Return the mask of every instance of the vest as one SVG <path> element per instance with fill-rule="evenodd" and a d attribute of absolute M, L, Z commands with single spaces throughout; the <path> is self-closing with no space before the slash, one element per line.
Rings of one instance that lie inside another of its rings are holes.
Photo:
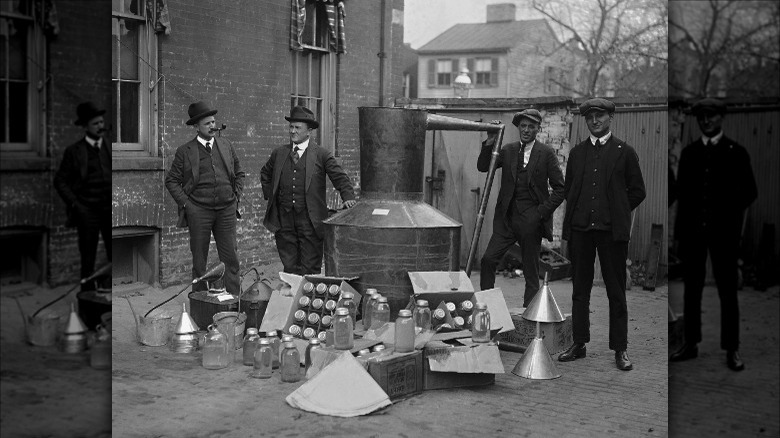
<path fill-rule="evenodd" d="M 305 209 L 306 205 L 305 191 L 306 161 L 308 151 L 308 147 L 299 159 L 296 165 L 294 164 L 290 153 L 284 163 L 280 177 L 278 194 L 276 200 L 280 208 L 286 211 L 290 211 L 294 208 L 299 211 Z"/>
<path fill-rule="evenodd" d="M 532 207 L 536 207 L 537 203 L 529 187 L 528 180 L 528 173 L 527 168 L 523 166 L 523 155 L 521 150 L 518 160 L 513 198 L 514 209 L 517 213 L 521 213 Z"/>
<path fill-rule="evenodd" d="M 603 145 L 597 148 L 591 144 L 586 150 L 585 161 L 585 173 L 582 180 L 583 186 L 577 200 L 572 218 L 572 229 L 580 231 L 601 230 L 606 231 L 611 230 L 611 219 L 607 194 L 607 176 L 604 171 L 606 165 L 604 158 L 606 147 L 615 147 L 611 145 Z"/>
<path fill-rule="evenodd" d="M 111 179 L 106 177 L 106 172 L 104 172 L 99 150 L 92 146 L 87 146 L 87 176 L 85 181 L 79 194 L 80 201 L 86 205 L 96 207 L 111 205 L 111 198 L 112 194 Z M 103 147 L 106 147 L 104 142 Z"/>
<path fill-rule="evenodd" d="M 230 205 L 235 199 L 235 195 L 233 192 L 232 184 L 228 175 L 226 166 L 212 138 L 212 152 L 210 152 L 198 141 L 199 163 L 199 177 L 198 182 L 190 195 L 192 202 L 201 207 L 216 210 L 224 208 Z"/>

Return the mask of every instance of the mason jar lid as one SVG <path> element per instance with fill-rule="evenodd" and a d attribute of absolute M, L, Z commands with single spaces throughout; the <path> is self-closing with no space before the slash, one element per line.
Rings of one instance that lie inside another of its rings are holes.
<path fill-rule="evenodd" d="M 388 297 L 381 296 L 378 298 L 378 302 L 385 303 L 388 301 L 387 298 Z"/>
<path fill-rule="evenodd" d="M 425 307 L 429 306 L 429 304 L 427 300 L 419 299 L 421 300 L 417 300 L 416 304 L 421 307 Z"/>
<path fill-rule="evenodd" d="M 378 293 L 377 289 L 373 288 L 367 288 L 366 290 L 366 294 L 369 295 L 376 294 Z"/>
<path fill-rule="evenodd" d="M 379 352 L 380 351 L 385 350 L 386 346 L 381 344 L 373 347 L 373 351 L 375 352 Z"/>
<path fill-rule="evenodd" d="M 285 342 L 284 345 L 285 348 L 295 348 L 295 344 L 291 341 L 287 342 Z"/>
<path fill-rule="evenodd" d="M 276 337 L 277 335 L 277 334 L 276 330 L 272 330 L 267 332 L 267 336 L 272 337 Z"/>
<path fill-rule="evenodd" d="M 249 327 L 248 329 L 247 327 L 246 333 L 247 335 L 258 334 L 258 329 L 253 327 Z"/>
<path fill-rule="evenodd" d="M 284 334 L 281 339 L 283 343 L 291 342 L 294 338 L 294 336 L 290 334 Z"/>
<path fill-rule="evenodd" d="M 344 307 L 340 307 L 336 309 L 336 315 L 342 316 L 350 314 L 349 309 Z"/>
<path fill-rule="evenodd" d="M 320 340 L 316 338 L 313 338 L 309 340 L 309 344 L 315 345 L 320 344 Z"/>
<path fill-rule="evenodd" d="M 354 298 L 354 294 L 353 293 L 348 291 L 344 291 L 343 293 L 342 291 L 342 298 L 346 299 L 350 299 Z"/>
<path fill-rule="evenodd" d="M 403 310 L 399 310 L 398 315 L 400 317 L 411 317 L 412 315 L 412 314 L 411 310 L 405 309 L 401 309 Z"/>
<path fill-rule="evenodd" d="M 271 344 L 271 340 L 267 338 L 262 338 L 259 340 L 259 344 L 264 345 L 269 345 Z"/>

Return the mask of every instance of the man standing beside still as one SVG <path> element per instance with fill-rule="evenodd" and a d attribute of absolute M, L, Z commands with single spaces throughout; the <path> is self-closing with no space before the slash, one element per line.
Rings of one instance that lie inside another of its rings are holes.
<path fill-rule="evenodd" d="M 216 110 L 211 110 L 205 102 L 197 102 L 189 105 L 187 125 L 194 126 L 197 136 L 178 148 L 165 182 L 166 187 L 178 205 L 179 227 L 189 227 L 190 242 L 193 264 L 192 275 L 193 279 L 203 276 L 206 272 L 210 239 L 213 232 L 220 261 L 225 264 L 224 284 L 227 292 L 237 296 L 240 292 L 239 277 L 239 262 L 236 245 L 236 229 L 239 203 L 242 195 L 244 175 L 234 148 L 226 139 L 214 137 Z M 194 286 L 193 290 L 205 290 L 206 285 L 200 282 Z"/>
<path fill-rule="evenodd" d="M 631 212 L 646 198 L 645 188 L 637 154 L 633 148 L 614 136 L 609 129 L 616 109 L 614 103 L 600 98 L 586 100 L 579 108 L 590 132 L 590 137 L 571 149 L 565 175 L 565 198 L 567 202 L 561 238 L 568 241 L 573 273 L 572 309 L 573 345 L 558 357 L 558 361 L 572 361 L 586 356 L 586 343 L 590 341 L 590 299 L 593 282 L 595 257 L 598 253 L 609 302 L 609 348 L 614 351 L 617 369 L 629 371 L 634 367 L 627 355 L 628 320 L 626 298 L 626 263 L 631 224 Z"/>

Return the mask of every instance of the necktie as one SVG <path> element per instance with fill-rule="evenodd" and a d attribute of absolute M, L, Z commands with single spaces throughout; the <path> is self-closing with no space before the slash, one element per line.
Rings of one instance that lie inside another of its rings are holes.
<path fill-rule="evenodd" d="M 292 159 L 294 164 L 297 164 L 299 157 L 298 153 L 299 149 L 296 145 L 293 149 L 292 155 Z"/>
<path fill-rule="evenodd" d="M 100 140 L 96 140 L 93 147 L 97 150 L 99 150 L 100 146 Z"/>
<path fill-rule="evenodd" d="M 210 152 L 211 152 L 211 146 L 210 142 L 206 142 L 205 145 L 206 149 Z"/>
<path fill-rule="evenodd" d="M 519 157 L 519 168 L 521 169 L 525 167 L 525 161 L 524 163 L 525 157 L 525 151 L 527 144 L 523 143 L 521 143 L 521 147 Z"/>

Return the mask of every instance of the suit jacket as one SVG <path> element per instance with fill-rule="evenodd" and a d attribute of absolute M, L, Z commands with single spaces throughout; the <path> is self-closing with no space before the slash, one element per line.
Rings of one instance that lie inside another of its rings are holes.
<path fill-rule="evenodd" d="M 179 147 L 176 152 L 171 168 L 165 179 L 165 186 L 178 205 L 178 227 L 188 227 L 184 206 L 189 200 L 189 194 L 193 191 L 199 180 L 199 154 L 197 137 Z M 221 156 L 226 168 L 237 202 L 240 203 L 243 192 L 243 181 L 245 174 L 241 169 L 238 157 L 231 143 L 226 139 L 219 137 L 213 137 L 214 143 L 213 147 Z M 236 212 L 237 218 L 241 217 L 238 206 Z"/>
<path fill-rule="evenodd" d="M 323 220 L 327 218 L 328 211 L 326 203 L 326 174 L 345 201 L 355 199 L 354 192 L 349 178 L 338 163 L 332 153 L 316 144 L 314 140 L 310 139 L 306 152 L 306 164 L 305 184 L 307 212 L 317 234 L 321 239 L 324 234 Z M 283 165 L 290 157 L 292 150 L 292 144 L 287 144 L 278 147 L 273 150 L 269 159 L 261 170 L 261 182 L 264 198 L 268 203 L 263 223 L 268 230 L 274 233 L 280 229 L 278 210 L 276 199 L 279 189 L 279 183 Z"/>
<path fill-rule="evenodd" d="M 700 138 L 684 148 L 681 153 L 678 166 L 677 181 L 678 206 L 675 227 L 675 237 L 681 240 L 694 235 L 702 229 L 702 221 L 707 221 L 708 227 L 738 238 L 743 220 L 743 212 L 757 197 L 757 188 L 751 165 L 750 158 L 746 149 L 724 135 L 716 145 L 705 147 Z M 715 202 L 707 203 L 704 183 L 705 179 L 712 185 L 707 191 L 714 194 Z M 706 147 L 713 147 L 710 165 L 706 166 L 702 161 L 707 152 Z M 706 204 L 708 211 L 703 213 Z"/>
<path fill-rule="evenodd" d="M 605 171 L 608 177 L 608 181 L 606 189 L 611 219 L 612 234 L 615 241 L 630 241 L 631 213 L 644 199 L 646 195 L 644 183 L 637 154 L 633 148 L 613 135 L 612 135 L 605 146 L 608 146 L 604 158 L 606 165 Z M 594 146 L 587 137 L 583 142 L 576 145 L 570 152 L 566 169 L 564 195 L 567 203 L 562 232 L 562 238 L 568 241 L 571 235 L 571 224 L 574 210 L 577 204 L 583 184 L 587 148 Z"/>
<path fill-rule="evenodd" d="M 553 149 L 546 144 L 536 141 L 531 152 L 526 168 L 528 177 L 528 187 L 538 203 L 537 210 L 543 221 L 543 237 L 552 242 L 553 218 L 553 213 L 563 200 L 564 183 L 563 174 L 559 166 L 558 160 Z M 496 206 L 494 221 L 494 230 L 507 234 L 511 232 L 512 228 L 508 221 L 507 212 L 512 206 L 512 199 L 514 195 L 517 169 L 521 142 L 513 142 L 503 146 L 497 159 L 497 168 L 504 168 L 501 179 L 501 183 Z M 482 172 L 488 171 L 492 153 L 493 141 L 486 140 L 483 144 L 477 163 L 478 170 Z M 548 181 L 552 191 L 548 190 Z"/>
<path fill-rule="evenodd" d="M 66 204 L 67 214 L 66 227 L 77 227 L 77 204 L 80 200 L 78 195 L 87 180 L 88 164 L 88 148 L 92 147 L 84 137 L 65 149 L 62 161 L 54 179 L 54 187 Z M 99 155 L 104 172 L 108 173 L 107 177 L 111 179 L 111 143 L 102 137 Z"/>

